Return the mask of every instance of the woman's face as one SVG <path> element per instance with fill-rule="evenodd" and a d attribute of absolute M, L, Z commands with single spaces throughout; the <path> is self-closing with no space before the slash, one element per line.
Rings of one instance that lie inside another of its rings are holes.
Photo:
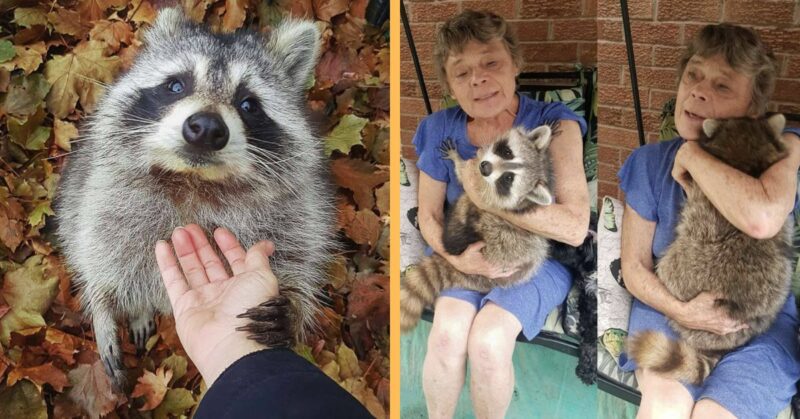
<path fill-rule="evenodd" d="M 721 119 L 741 117 L 747 116 L 752 97 L 752 78 L 737 72 L 733 70 L 721 55 L 705 58 L 695 55 L 689 61 L 680 80 L 677 97 L 674 117 L 677 131 L 684 139 L 692 141 L 699 139 L 702 128 L 703 120 L 709 118 Z"/>
<path fill-rule="evenodd" d="M 445 70 L 451 93 L 465 112 L 473 118 L 491 118 L 496 116 L 512 106 L 514 102 L 516 86 L 515 78 L 518 73 L 518 69 L 501 38 L 496 38 L 487 43 L 472 41 L 468 42 L 461 53 L 449 55 L 445 63 Z"/>

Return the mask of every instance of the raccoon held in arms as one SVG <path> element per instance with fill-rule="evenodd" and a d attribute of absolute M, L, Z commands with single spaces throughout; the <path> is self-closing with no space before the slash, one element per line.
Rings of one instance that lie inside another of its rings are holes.
<path fill-rule="evenodd" d="M 787 221 L 780 233 L 772 238 L 760 240 L 748 236 L 725 219 L 696 185 L 690 184 L 686 191 L 686 199 L 676 231 L 676 238 L 656 266 L 657 275 L 671 293 L 681 301 L 689 301 L 704 290 L 722 295 L 716 302 L 733 320 L 748 324 L 748 328 L 724 335 L 685 328 L 673 321 L 669 323 L 681 339 L 672 342 L 663 334 L 650 331 L 629 338 L 628 351 L 639 367 L 648 368 L 665 376 L 697 384 L 701 383 L 724 354 L 746 343 L 753 337 L 767 330 L 784 304 L 789 292 L 791 276 L 791 220 Z M 773 164 L 789 154 L 780 136 L 786 122 L 783 115 L 777 114 L 767 119 L 744 118 L 725 120 L 705 120 L 699 144 L 705 151 L 731 166 L 753 177 L 758 177 Z"/>
<path fill-rule="evenodd" d="M 459 287 L 485 292 L 497 286 L 508 286 L 528 280 L 548 257 L 549 239 L 512 224 L 500 217 L 477 207 L 466 194 L 462 194 L 446 215 L 443 231 L 443 244 L 447 252 L 454 255 L 462 254 L 469 245 L 482 240 L 486 243 L 481 252 L 488 262 L 504 267 L 517 269 L 508 277 L 493 279 L 484 276 L 461 273 L 437 253 L 425 258 L 416 267 L 408 270 L 401 285 L 401 331 L 408 331 L 416 325 L 425 306 L 431 304 L 444 288 Z M 553 132 L 548 124 L 529 131 L 522 127 L 513 128 L 492 143 L 479 149 L 475 160 L 463 161 L 449 139 L 443 146 L 443 153 L 454 162 L 457 177 L 462 180 L 466 170 L 478 171 L 481 175 L 479 194 L 484 203 L 498 209 L 518 213 L 525 213 L 553 203 L 552 180 L 548 148 Z"/>
<path fill-rule="evenodd" d="M 98 350 L 108 372 L 118 389 L 127 384 L 116 324 L 126 319 L 137 348 L 141 350 L 154 330 L 154 314 L 172 311 L 154 256 L 155 241 L 168 239 L 176 227 L 195 222 L 208 232 L 219 226 L 229 229 L 246 248 L 265 238 L 277 244 L 271 264 L 280 284 L 281 295 L 245 313 L 250 322 L 245 328 L 253 339 L 272 346 L 288 345 L 314 325 L 318 291 L 326 275 L 324 267 L 335 245 L 333 201 L 321 139 L 313 134 L 306 116 L 305 87 L 315 66 L 319 46 L 318 31 L 312 22 L 286 21 L 267 36 L 247 31 L 218 35 L 188 20 L 179 9 L 163 9 L 144 37 L 144 47 L 128 72 L 111 85 L 83 130 L 80 146 L 66 164 L 56 204 L 60 245 L 80 290 L 84 311 L 91 316 Z"/>

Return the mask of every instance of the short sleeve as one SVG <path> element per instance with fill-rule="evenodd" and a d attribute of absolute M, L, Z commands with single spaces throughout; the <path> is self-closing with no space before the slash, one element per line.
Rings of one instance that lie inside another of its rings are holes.
<path fill-rule="evenodd" d="M 621 168 L 618 173 L 620 188 L 624 191 L 626 204 L 632 208 L 643 218 L 650 221 L 657 221 L 657 205 L 654 192 L 654 181 L 657 164 L 657 148 L 653 145 L 647 145 L 637 149 L 630 155 Z"/>
<path fill-rule="evenodd" d="M 800 137 L 800 128 L 786 128 L 785 130 L 784 128 L 784 133 L 792 133 Z"/>
<path fill-rule="evenodd" d="M 418 157 L 417 166 L 420 170 L 432 178 L 438 181 L 447 183 L 449 179 L 447 168 L 441 156 L 440 147 L 443 140 L 441 137 L 443 133 L 438 124 L 429 116 L 420 123 L 412 141 Z"/>
<path fill-rule="evenodd" d="M 585 119 L 577 115 L 564 104 L 560 102 L 553 102 L 546 104 L 546 105 L 542 113 L 542 120 L 545 121 L 570 120 L 576 121 L 580 127 L 582 137 L 586 134 L 587 126 Z"/>

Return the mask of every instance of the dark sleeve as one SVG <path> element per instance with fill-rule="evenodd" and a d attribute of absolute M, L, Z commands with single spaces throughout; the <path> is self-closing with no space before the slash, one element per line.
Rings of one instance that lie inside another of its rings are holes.
<path fill-rule="evenodd" d="M 234 418 L 238 419 L 259 418 L 372 418 L 368 411 L 352 396 L 316 367 L 292 351 L 285 349 L 269 349 L 250 354 L 236 361 L 222 373 L 205 394 L 194 417 L 198 419 Z"/>

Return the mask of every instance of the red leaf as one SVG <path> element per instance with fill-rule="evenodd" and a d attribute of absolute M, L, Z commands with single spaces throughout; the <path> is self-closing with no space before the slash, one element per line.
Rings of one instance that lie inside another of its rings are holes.
<path fill-rule="evenodd" d="M 375 201 L 373 189 L 389 180 L 389 173 L 385 168 L 379 167 L 362 160 L 344 158 L 335 160 L 331 162 L 331 169 L 335 183 L 348 189 L 353 191 L 355 201 L 359 209 L 371 209 L 375 206 Z"/>
<path fill-rule="evenodd" d="M 347 11 L 349 7 L 349 0 L 314 0 L 313 2 L 315 13 L 318 19 L 325 21 L 330 22 L 332 17 L 336 16 Z"/>
<path fill-rule="evenodd" d="M 8 386 L 11 386 L 21 379 L 26 378 L 31 381 L 40 389 L 45 384 L 50 384 L 57 392 L 62 392 L 65 386 L 69 386 L 69 381 L 66 374 L 61 370 L 53 365 L 51 361 L 40 366 L 23 368 L 19 367 L 12 370 L 8 375 Z"/>
<path fill-rule="evenodd" d="M 124 397 L 115 394 L 112 390 L 110 380 L 106 374 L 102 365 L 102 363 L 99 359 L 91 365 L 82 364 L 69 372 L 69 379 L 73 386 L 67 393 L 71 400 L 83 408 L 84 411 L 94 418 L 98 418 L 109 413 L 115 408 L 118 403 L 124 402 Z"/>
<path fill-rule="evenodd" d="M 160 367 L 155 374 L 149 371 L 145 370 L 142 376 L 138 380 L 131 397 L 145 397 L 146 402 L 139 410 L 144 411 L 151 410 L 155 408 L 162 402 L 167 391 L 169 382 L 173 375 L 173 372 Z"/>

